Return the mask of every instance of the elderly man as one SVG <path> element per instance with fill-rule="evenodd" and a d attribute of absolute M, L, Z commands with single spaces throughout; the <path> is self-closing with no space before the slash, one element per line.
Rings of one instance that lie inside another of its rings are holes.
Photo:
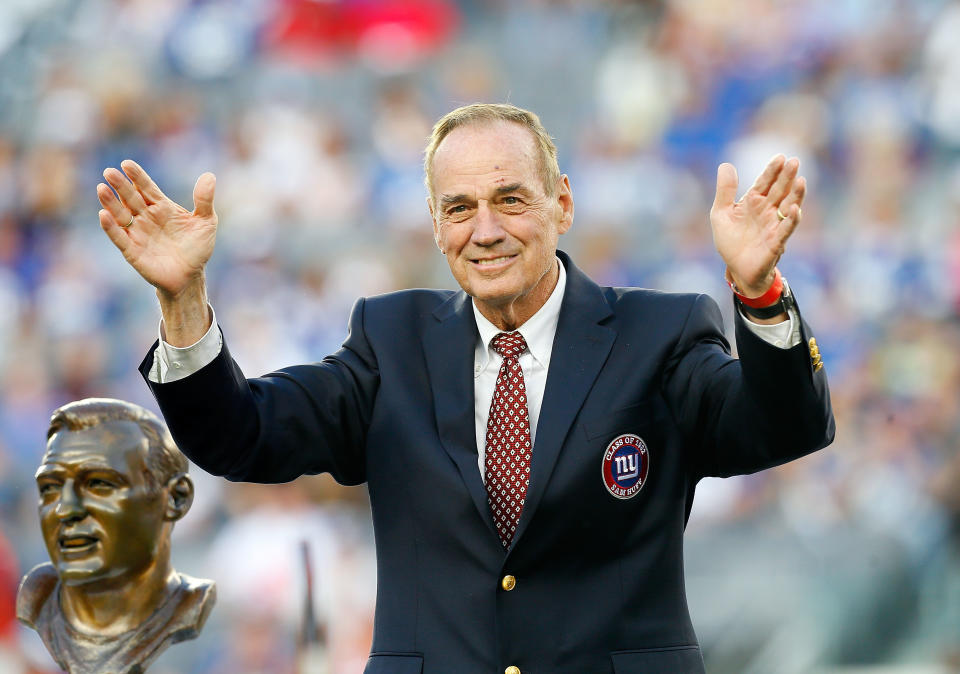
<path fill-rule="evenodd" d="M 715 302 L 704 296 L 596 286 L 556 245 L 575 217 L 570 180 L 559 172 L 554 145 L 535 114 L 507 105 L 476 104 L 451 112 L 436 124 L 424 161 L 435 240 L 463 291 L 412 290 L 357 300 L 342 349 L 321 361 L 246 380 L 232 360 L 206 300 L 203 269 L 213 250 L 217 219 L 213 208 L 214 176 L 205 173 L 197 182 L 192 213 L 170 201 L 135 162 L 106 170 L 99 189 L 101 226 L 135 269 L 156 288 L 162 310 L 161 337 L 141 366 L 177 441 L 198 464 L 231 480 L 280 481 L 326 470 L 342 483 L 369 485 L 378 554 L 378 593 L 373 643 L 366 674 L 701 672 L 704 666 L 685 603 L 681 537 L 699 478 L 752 472 L 804 455 L 831 442 L 833 422 L 820 354 L 776 265 L 798 220 L 805 189 L 796 160 L 777 155 L 739 202 L 735 168 L 721 164 L 711 219 L 717 249 L 726 263 L 737 306 L 737 337 L 741 360 L 731 359 Z"/>
<path fill-rule="evenodd" d="M 73 674 L 139 674 L 170 644 L 197 636 L 216 600 L 213 583 L 175 572 L 170 563 L 170 536 L 174 523 L 185 515 L 193 501 L 193 485 L 187 473 L 187 461 L 160 420 L 148 410 L 124 401 L 92 398 L 67 404 L 54 412 L 49 428 L 47 450 L 36 473 L 41 528 L 51 562 L 34 567 L 24 578 L 18 593 L 17 618 L 37 631 L 58 665 Z"/>

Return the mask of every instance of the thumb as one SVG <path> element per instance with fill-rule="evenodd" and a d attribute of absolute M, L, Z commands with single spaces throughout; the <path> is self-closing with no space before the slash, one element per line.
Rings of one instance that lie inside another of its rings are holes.
<path fill-rule="evenodd" d="M 195 186 L 193 194 L 195 208 L 194 212 L 197 216 L 204 217 L 211 217 L 214 213 L 214 208 L 213 204 L 216 179 L 214 173 L 206 172 L 199 177 Z"/>
<path fill-rule="evenodd" d="M 736 198 L 738 183 L 738 176 L 735 167 L 729 163 L 723 163 L 718 166 L 717 177 L 716 194 L 712 209 L 715 210 L 729 206 L 733 204 Z"/>

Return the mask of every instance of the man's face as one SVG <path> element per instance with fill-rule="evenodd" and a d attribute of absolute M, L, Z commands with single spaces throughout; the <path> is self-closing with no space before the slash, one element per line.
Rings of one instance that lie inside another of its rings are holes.
<path fill-rule="evenodd" d="M 523 126 L 508 121 L 458 127 L 443 139 L 433 158 L 433 198 L 430 204 L 437 244 L 446 255 L 451 271 L 462 288 L 476 300 L 479 307 L 501 308 L 509 304 L 530 309 L 520 312 L 528 317 L 549 297 L 555 277 L 549 274 L 554 268 L 558 238 L 572 224 L 573 202 L 566 176 L 554 187 L 552 196 L 543 184 L 537 148 L 533 134 Z"/>
<path fill-rule="evenodd" d="M 153 565 L 162 536 L 170 535 L 164 529 L 165 494 L 163 489 L 152 490 L 147 481 L 146 457 L 148 450 L 148 441 L 134 421 L 108 421 L 82 431 L 59 431 L 49 440 L 46 453 L 36 475 L 40 497 L 39 508 L 41 527 L 49 556 L 64 584 L 75 585 L 98 581 L 122 584 L 137 577 Z"/>

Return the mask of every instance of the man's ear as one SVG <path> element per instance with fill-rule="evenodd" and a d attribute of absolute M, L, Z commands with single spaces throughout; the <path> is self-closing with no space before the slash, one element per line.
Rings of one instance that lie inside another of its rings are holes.
<path fill-rule="evenodd" d="M 168 521 L 176 521 L 182 518 L 189 510 L 192 504 L 194 496 L 194 486 L 190 477 L 185 473 L 180 473 L 170 479 L 166 485 L 167 498 L 165 508 L 164 519 Z"/>
<path fill-rule="evenodd" d="M 563 174 L 558 184 L 557 197 L 558 205 L 561 211 L 560 234 L 566 233 L 572 225 L 574 216 L 574 203 L 569 179 L 567 175 Z"/>

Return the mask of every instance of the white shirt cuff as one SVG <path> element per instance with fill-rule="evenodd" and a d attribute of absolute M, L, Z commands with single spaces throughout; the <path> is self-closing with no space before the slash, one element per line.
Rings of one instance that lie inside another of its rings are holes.
<path fill-rule="evenodd" d="M 219 330 L 213 308 L 208 304 L 211 320 L 210 329 L 195 343 L 186 347 L 175 347 L 165 341 L 165 332 L 162 317 L 159 324 L 159 344 L 154 351 L 153 362 L 148 374 L 149 381 L 156 383 L 170 383 L 184 378 L 198 371 L 216 358 L 222 349 L 222 334 Z"/>
<path fill-rule="evenodd" d="M 747 314 L 738 308 L 740 315 L 744 318 L 746 327 L 758 337 L 773 346 L 784 349 L 789 349 L 801 343 L 799 316 L 793 308 L 788 309 L 789 320 L 776 324 L 759 324 L 752 321 Z"/>

